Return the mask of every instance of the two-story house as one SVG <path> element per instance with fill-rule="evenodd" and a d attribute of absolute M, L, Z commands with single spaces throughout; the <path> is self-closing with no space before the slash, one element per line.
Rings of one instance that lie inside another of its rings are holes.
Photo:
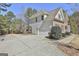
<path fill-rule="evenodd" d="M 45 11 L 40 11 L 30 17 L 31 21 L 30 27 L 31 25 L 32 27 L 32 33 L 37 34 L 41 34 L 48 35 L 48 32 L 50 32 L 52 26 L 59 26 L 61 28 L 62 32 L 62 33 L 66 33 L 68 31 L 69 32 L 70 31 L 68 23 L 69 19 L 67 14 L 62 8 L 58 8 L 49 12 Z"/>

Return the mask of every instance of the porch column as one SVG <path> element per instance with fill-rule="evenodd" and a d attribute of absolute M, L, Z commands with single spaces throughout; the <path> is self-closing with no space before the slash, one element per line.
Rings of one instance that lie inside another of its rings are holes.
<path fill-rule="evenodd" d="M 37 35 L 39 35 L 39 28 L 37 28 Z"/>

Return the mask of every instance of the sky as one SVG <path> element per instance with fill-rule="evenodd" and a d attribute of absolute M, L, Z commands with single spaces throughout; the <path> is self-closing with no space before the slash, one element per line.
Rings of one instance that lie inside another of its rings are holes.
<path fill-rule="evenodd" d="M 41 10 L 47 10 L 48 11 L 58 8 L 63 8 L 70 16 L 73 12 L 72 9 L 77 9 L 78 11 L 79 7 L 78 5 L 74 6 L 74 4 L 60 3 L 14 3 L 16 4 L 12 4 L 11 7 L 8 8 L 8 11 L 10 11 L 14 12 L 15 15 L 23 14 L 25 10 L 26 9 L 30 7 L 35 9 L 39 10 L 43 9 Z"/>

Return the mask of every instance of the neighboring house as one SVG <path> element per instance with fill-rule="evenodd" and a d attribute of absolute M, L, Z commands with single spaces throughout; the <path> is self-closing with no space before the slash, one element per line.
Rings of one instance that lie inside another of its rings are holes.
<path fill-rule="evenodd" d="M 66 33 L 68 31 L 69 33 L 70 30 L 68 24 L 69 19 L 68 16 L 65 11 L 61 8 L 58 8 L 49 12 L 45 11 L 40 11 L 30 17 L 31 21 L 30 26 L 32 26 L 32 33 L 37 34 L 43 34 L 48 35 L 48 32 L 50 32 L 52 26 L 59 26 L 61 28 L 62 32 L 62 33 Z"/>

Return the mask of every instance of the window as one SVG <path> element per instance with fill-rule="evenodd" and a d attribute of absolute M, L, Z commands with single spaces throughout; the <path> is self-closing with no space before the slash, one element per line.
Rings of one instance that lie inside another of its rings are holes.
<path fill-rule="evenodd" d="M 58 15 L 59 19 L 61 19 L 61 15 L 60 14 Z"/>
<path fill-rule="evenodd" d="M 56 23 L 55 26 L 58 26 Z"/>
<path fill-rule="evenodd" d="M 67 29 L 67 26 L 65 26 L 65 29 Z"/>
<path fill-rule="evenodd" d="M 28 31 L 28 29 L 25 30 Z"/>
<path fill-rule="evenodd" d="M 36 18 L 36 23 L 37 21 L 37 16 Z"/>
<path fill-rule="evenodd" d="M 44 19 L 48 18 L 47 17 L 47 15 L 44 15 Z"/>
<path fill-rule="evenodd" d="M 42 14 L 41 19 L 42 20 L 44 20 L 44 16 Z"/>

